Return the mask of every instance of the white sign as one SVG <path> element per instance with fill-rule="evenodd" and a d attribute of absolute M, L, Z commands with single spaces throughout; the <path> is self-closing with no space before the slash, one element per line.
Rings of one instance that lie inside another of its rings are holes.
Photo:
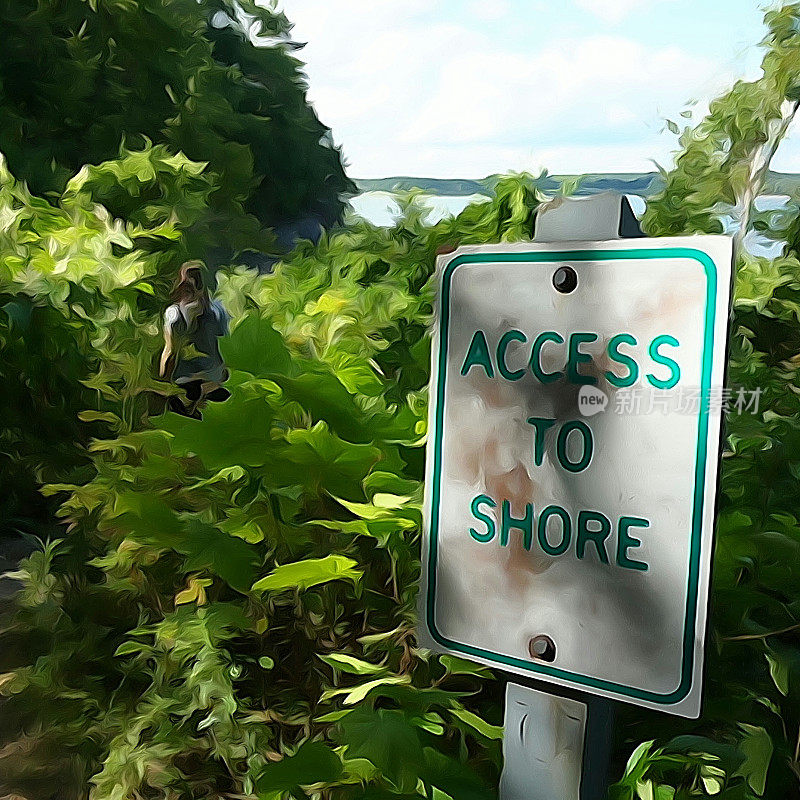
<path fill-rule="evenodd" d="M 428 646 L 519 674 L 688 717 L 699 716 L 731 281 L 731 242 L 727 237 L 701 236 L 583 243 L 520 244 L 465 247 L 439 260 L 438 316 L 433 346 L 421 603 L 423 639 Z"/>

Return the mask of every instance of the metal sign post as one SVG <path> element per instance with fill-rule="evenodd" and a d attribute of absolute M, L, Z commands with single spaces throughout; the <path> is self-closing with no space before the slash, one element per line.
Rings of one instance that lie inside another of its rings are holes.
<path fill-rule="evenodd" d="M 625 198 L 609 193 L 588 198 L 555 200 L 538 211 L 534 243 L 462 248 L 439 259 L 439 293 L 433 349 L 421 602 L 421 639 L 434 650 L 456 654 L 554 687 L 554 694 L 510 683 L 506 695 L 505 767 L 501 783 L 502 800 L 586 800 L 603 796 L 612 699 L 691 717 L 698 717 L 722 407 L 712 399 L 722 389 L 730 296 L 731 242 L 722 236 L 643 239 Z"/>
<path fill-rule="evenodd" d="M 560 696 L 509 681 L 506 685 L 503 747 L 504 763 L 499 792 L 500 800 L 601 800 L 605 795 L 612 739 L 612 701 L 587 697 L 582 700 Z M 544 205 L 538 210 L 534 242 L 596 239 L 639 238 L 643 235 L 626 197 L 613 193 L 604 193 L 577 200 L 563 198 Z"/>
<path fill-rule="evenodd" d="M 612 701 L 586 695 L 580 700 L 560 696 L 509 681 L 506 686 L 503 747 L 504 767 L 500 783 L 499 800 L 602 800 L 606 793 L 613 724 Z"/>

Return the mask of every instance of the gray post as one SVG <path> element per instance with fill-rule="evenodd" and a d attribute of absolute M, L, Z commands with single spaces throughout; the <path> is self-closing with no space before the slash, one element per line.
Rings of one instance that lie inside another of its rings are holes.
<path fill-rule="evenodd" d="M 534 689 L 509 682 L 506 687 L 505 706 L 505 730 L 503 744 L 504 768 L 500 779 L 500 800 L 577 800 L 580 796 L 584 740 L 588 706 L 581 702 L 548 694 Z"/>
<path fill-rule="evenodd" d="M 605 795 L 611 745 L 612 701 L 587 696 L 577 700 L 509 682 L 506 688 L 503 752 L 504 764 L 499 793 L 500 800 L 601 800 Z M 557 198 L 541 206 L 536 217 L 534 242 L 569 241 L 597 241 L 639 237 L 643 235 L 627 199 L 622 194 L 608 192 L 582 198 Z"/>

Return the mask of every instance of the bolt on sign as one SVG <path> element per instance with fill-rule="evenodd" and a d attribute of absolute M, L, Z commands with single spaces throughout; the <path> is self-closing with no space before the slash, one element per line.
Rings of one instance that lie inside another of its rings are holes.
<path fill-rule="evenodd" d="M 718 399 L 723 389 L 731 283 L 731 241 L 721 235 L 579 243 L 496 245 L 462 248 L 438 261 L 439 292 L 433 350 L 421 603 L 422 640 L 436 651 L 456 654 L 509 672 L 688 717 L 699 716 L 722 411 Z"/>

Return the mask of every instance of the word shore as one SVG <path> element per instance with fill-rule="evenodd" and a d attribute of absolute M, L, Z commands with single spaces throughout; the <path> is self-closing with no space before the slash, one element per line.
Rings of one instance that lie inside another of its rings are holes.
<path fill-rule="evenodd" d="M 510 500 L 504 499 L 499 503 L 485 493 L 473 498 L 470 508 L 473 517 L 482 524 L 481 529 L 469 528 L 469 535 L 477 542 L 487 544 L 498 538 L 500 547 L 507 547 L 513 530 L 521 538 L 524 549 L 530 552 L 535 542 L 539 549 L 549 556 L 556 557 L 563 555 L 573 548 L 578 559 L 591 557 L 606 565 L 614 564 L 623 569 L 649 571 L 647 562 L 631 558 L 630 551 L 640 547 L 642 542 L 630 531 L 649 528 L 650 522 L 646 518 L 624 515 L 615 520 L 596 510 L 582 510 L 573 516 L 563 507 L 553 504 L 546 506 L 536 515 L 533 503 L 526 503 L 523 517 L 513 517 Z"/>

